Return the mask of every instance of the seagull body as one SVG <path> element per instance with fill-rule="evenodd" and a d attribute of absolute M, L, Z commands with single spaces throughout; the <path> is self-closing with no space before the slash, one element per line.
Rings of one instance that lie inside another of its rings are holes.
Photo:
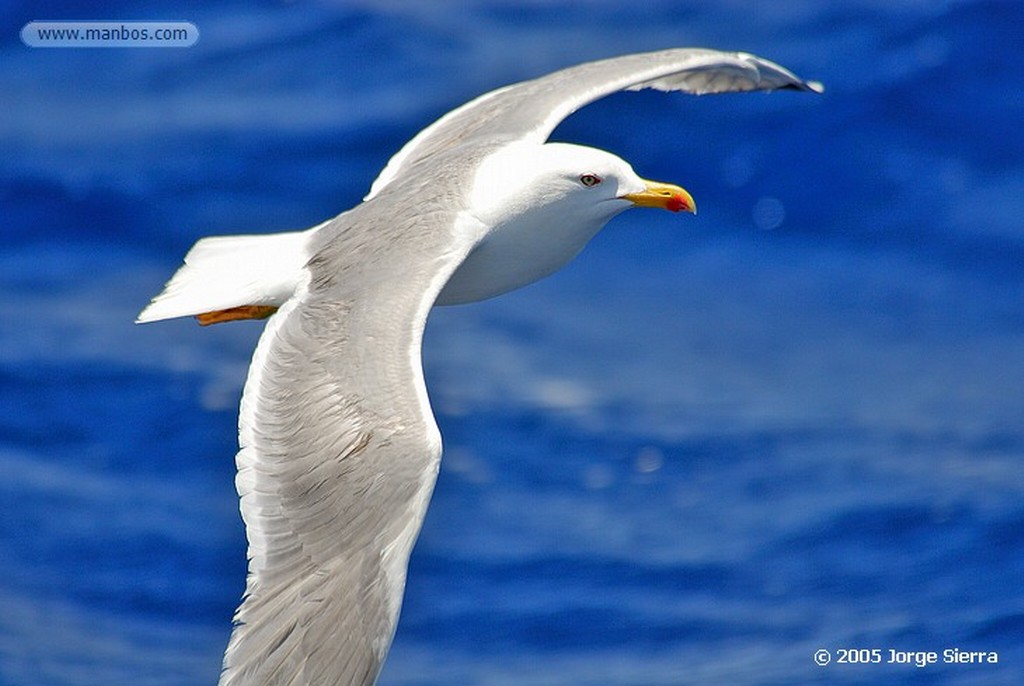
<path fill-rule="evenodd" d="M 237 487 L 248 540 L 249 575 L 224 660 L 221 685 L 367 685 L 375 683 L 396 629 L 409 558 L 435 483 L 441 456 L 441 438 L 431 411 L 421 365 L 421 339 L 428 313 L 435 304 L 454 304 L 486 299 L 543 278 L 568 263 L 611 218 L 634 205 L 695 211 L 693 199 L 681 187 L 641 179 L 622 158 L 594 148 L 545 141 L 558 123 L 577 108 L 615 91 L 649 88 L 696 93 L 776 89 L 821 90 L 777 65 L 748 54 L 677 48 L 592 62 L 493 91 L 457 108 L 418 134 L 391 159 L 359 206 L 307 231 L 258 236 L 212 237 L 197 242 L 163 292 L 138 316 L 139 323 L 192 315 L 204 324 L 270 316 L 253 356 L 240 407 Z"/>

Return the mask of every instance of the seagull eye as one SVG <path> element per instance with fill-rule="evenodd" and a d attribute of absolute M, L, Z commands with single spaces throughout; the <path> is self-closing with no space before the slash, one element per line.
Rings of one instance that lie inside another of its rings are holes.
<path fill-rule="evenodd" d="M 579 180 L 582 185 L 586 187 L 592 187 L 597 185 L 601 183 L 602 179 L 598 176 L 591 173 L 587 173 L 580 176 Z"/>

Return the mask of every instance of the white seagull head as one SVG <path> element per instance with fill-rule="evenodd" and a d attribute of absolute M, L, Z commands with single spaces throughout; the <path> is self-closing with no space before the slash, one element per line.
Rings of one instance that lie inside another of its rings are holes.
<path fill-rule="evenodd" d="M 505 146 L 482 160 L 468 194 L 469 213 L 486 227 L 486 236 L 455 272 L 437 300 L 438 304 L 456 304 L 489 298 L 519 288 L 554 273 L 572 259 L 616 215 L 634 206 L 657 207 L 676 212 L 681 210 L 696 212 L 692 196 L 680 186 L 643 179 L 622 158 L 597 148 L 561 143 L 539 144 L 524 142 Z"/>

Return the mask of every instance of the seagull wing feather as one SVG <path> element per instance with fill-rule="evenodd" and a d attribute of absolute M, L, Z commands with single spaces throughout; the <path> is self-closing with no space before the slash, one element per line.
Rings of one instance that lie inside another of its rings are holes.
<path fill-rule="evenodd" d="M 787 89 L 822 92 L 820 83 L 804 81 L 788 70 L 768 60 L 746 53 L 690 48 L 679 48 L 653 52 L 633 54 L 585 63 L 489 92 L 448 113 L 418 134 L 393 156 L 375 181 L 365 199 L 370 199 L 413 164 L 456 146 L 476 142 L 522 139 L 542 143 L 562 120 L 586 104 L 621 90 L 652 89 L 700 94 L 761 90 Z"/>
<path fill-rule="evenodd" d="M 441 451 L 440 437 L 429 406 L 421 368 L 420 347 L 426 316 L 444 282 L 472 247 L 479 227 L 458 209 L 450 194 L 434 186 L 432 195 L 424 188 L 402 190 L 416 196 L 419 211 L 400 215 L 370 211 L 367 204 L 342 215 L 320 232 L 320 241 L 297 293 L 269 320 L 257 346 L 245 386 L 239 419 L 238 488 L 249 544 L 249 572 L 246 591 L 225 656 L 221 685 L 372 684 L 376 679 L 397 623 L 409 553 L 419 530 L 436 477 Z"/>

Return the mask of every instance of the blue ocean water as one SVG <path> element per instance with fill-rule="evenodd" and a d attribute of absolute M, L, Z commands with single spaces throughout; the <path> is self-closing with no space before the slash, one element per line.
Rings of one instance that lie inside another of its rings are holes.
<path fill-rule="evenodd" d="M 577 62 L 632 51 L 691 45 L 755 51 L 829 87 L 823 96 L 783 93 L 698 98 L 649 92 L 617 95 L 580 111 L 558 128 L 556 138 L 603 147 L 627 158 L 642 175 L 681 183 L 698 199 L 698 218 L 635 210 L 615 220 L 568 269 L 541 283 L 486 303 L 435 311 L 427 332 L 424 365 L 447 451 L 431 509 L 412 561 L 403 616 L 382 684 L 1015 684 L 1024 678 L 1024 372 L 1024 79 L 1015 62 L 1024 5 L 1009 1 L 665 2 L 642 8 L 620 2 L 208 2 L 6 4 L 0 11 L 0 553 L 0 684 L 214 684 L 245 576 L 245 542 L 233 486 L 237 400 L 259 323 L 201 329 L 186 321 L 139 327 L 131 322 L 197 238 L 214 233 L 273 232 L 313 225 L 357 203 L 389 156 L 432 119 L 481 92 Z M 23 46 L 17 32 L 30 19 L 183 19 L 200 28 L 199 44 L 189 49 L 47 50 Z M 939 652 L 935 666 L 836 664 L 842 649 Z M 998 664 L 944 664 L 946 649 L 998 652 Z M 812 658 L 823 648 L 834 660 L 822 668 Z"/>

